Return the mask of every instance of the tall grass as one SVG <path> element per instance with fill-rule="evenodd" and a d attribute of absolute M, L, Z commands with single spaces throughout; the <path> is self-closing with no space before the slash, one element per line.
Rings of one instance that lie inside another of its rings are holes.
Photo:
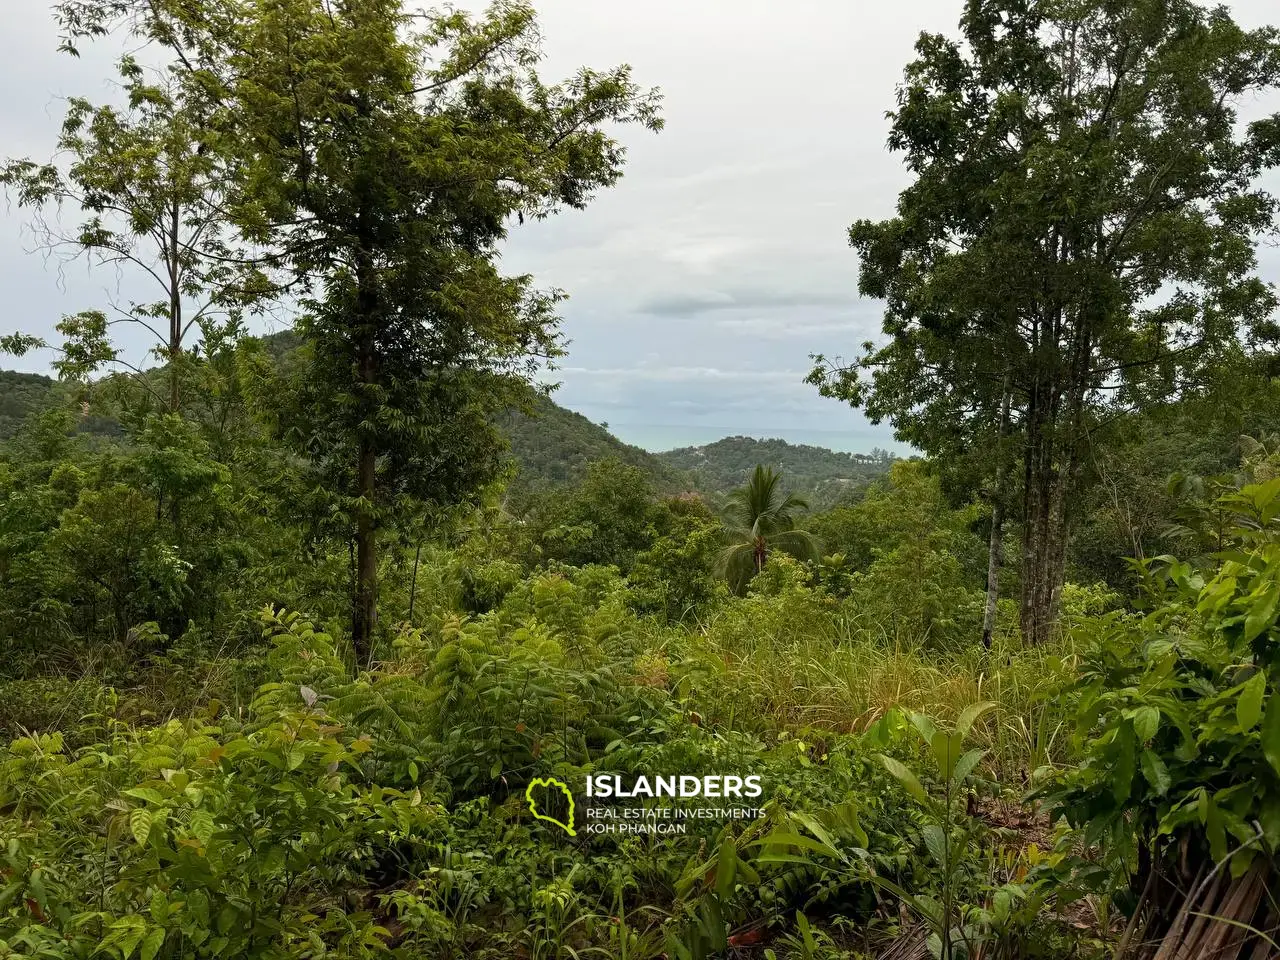
<path fill-rule="evenodd" d="M 957 651 L 932 649 L 925 641 L 912 643 L 899 636 L 889 637 L 856 617 L 823 608 L 819 599 L 800 597 L 787 604 L 744 602 L 670 642 L 668 654 L 679 658 L 672 672 L 681 678 L 689 703 L 711 724 L 766 734 L 781 727 L 857 734 L 894 707 L 950 721 L 971 703 L 990 699 L 998 705 L 973 729 L 974 742 L 988 750 L 987 766 L 1001 779 L 1024 778 L 1041 765 L 1066 760 L 1069 746 L 1064 732 L 1067 706 L 1055 695 L 1074 670 L 1077 655 L 1068 640 L 1052 647 L 1022 649 L 1006 638 L 987 651 L 977 644 Z"/>

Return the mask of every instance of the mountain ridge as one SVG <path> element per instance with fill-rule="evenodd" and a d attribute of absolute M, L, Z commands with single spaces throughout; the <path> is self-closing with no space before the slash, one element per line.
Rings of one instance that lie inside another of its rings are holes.
<path fill-rule="evenodd" d="M 508 440 L 517 469 L 512 489 L 522 493 L 533 493 L 575 483 L 584 477 L 589 463 L 611 457 L 641 470 L 657 492 L 671 494 L 693 490 L 713 497 L 743 484 L 757 462 L 782 471 L 787 489 L 809 499 L 814 507 L 829 506 L 857 492 L 886 469 L 893 456 L 876 448 L 869 454 L 847 454 L 811 444 L 796 444 L 779 437 L 763 440 L 741 435 L 725 437 L 712 443 L 653 452 L 621 440 L 603 426 L 541 394 L 533 401 L 531 414 L 513 410 L 499 416 L 496 423 Z M 43 374 L 0 370 L 0 441 L 14 436 L 29 416 L 69 400 L 64 384 Z M 120 434 L 120 426 L 109 416 L 91 415 L 81 420 L 80 432 L 107 436 Z M 272 355 L 278 359 L 290 350 L 291 338 L 287 332 L 264 338 Z"/>

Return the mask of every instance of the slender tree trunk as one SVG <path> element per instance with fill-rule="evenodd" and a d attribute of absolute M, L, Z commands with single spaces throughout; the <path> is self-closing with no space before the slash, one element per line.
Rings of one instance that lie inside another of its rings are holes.
<path fill-rule="evenodd" d="M 1009 425 L 1010 407 L 1010 377 L 1006 371 L 1002 392 L 998 437 L 996 474 L 992 502 L 992 528 L 990 533 L 987 579 L 987 593 L 984 614 L 982 642 L 985 649 L 991 649 L 999 592 L 999 579 L 1003 561 L 1003 530 L 1005 514 L 1005 488 L 1007 471 L 1006 456 L 1004 448 Z"/>
<path fill-rule="evenodd" d="M 352 641 L 358 660 L 366 660 L 372 649 L 377 613 L 376 469 L 378 452 L 368 429 L 363 424 L 358 427 L 359 435 L 356 469 L 359 504 L 356 510 L 356 587 L 352 615 Z M 377 381 L 375 336 L 379 307 L 371 239 L 366 214 L 362 210 L 357 218 L 356 231 L 362 246 L 356 258 L 356 290 L 355 315 L 357 389 L 363 404 L 370 403 L 370 389 Z M 364 419 L 370 422 L 374 419 L 370 410 Z"/>
<path fill-rule="evenodd" d="M 368 438 L 361 438 L 358 465 L 358 496 L 368 504 L 357 510 L 356 552 L 357 580 L 353 617 L 352 640 L 358 658 L 363 660 L 371 651 L 377 613 L 377 544 L 372 504 L 375 493 L 376 452 Z"/>
<path fill-rule="evenodd" d="M 180 208 L 176 201 L 171 204 L 169 237 L 170 247 L 168 258 L 170 303 L 169 310 L 169 337 L 168 348 L 169 360 L 170 412 L 177 413 L 180 401 L 179 362 L 182 347 L 183 319 L 181 298 L 180 255 Z"/>

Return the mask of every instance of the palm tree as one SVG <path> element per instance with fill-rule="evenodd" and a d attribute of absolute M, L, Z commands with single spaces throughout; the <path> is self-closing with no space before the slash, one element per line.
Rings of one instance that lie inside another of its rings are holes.
<path fill-rule="evenodd" d="M 758 464 L 747 484 L 728 495 L 726 513 L 731 541 L 721 556 L 721 566 L 734 590 L 741 592 L 752 577 L 762 570 L 771 552 L 778 550 L 800 559 L 811 559 L 817 556 L 817 542 L 811 534 L 796 527 L 796 514 L 808 509 L 807 501 L 780 490 L 781 473 Z"/>

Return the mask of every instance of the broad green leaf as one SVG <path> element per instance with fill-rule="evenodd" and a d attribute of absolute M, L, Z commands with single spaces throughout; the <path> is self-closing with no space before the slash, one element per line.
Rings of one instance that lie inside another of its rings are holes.
<path fill-rule="evenodd" d="M 937 730 L 935 723 L 927 715 L 919 713 L 913 713 L 910 717 L 911 722 L 920 734 L 923 740 L 927 743 L 931 743 Z"/>
<path fill-rule="evenodd" d="M 974 770 L 985 754 L 985 750 L 975 749 L 964 754 L 957 763 L 952 777 L 958 782 L 963 782 Z"/>
<path fill-rule="evenodd" d="M 935 824 L 929 824 L 922 829 L 922 835 L 927 849 L 937 865 L 944 870 L 948 868 L 946 836 L 942 827 Z"/>
<path fill-rule="evenodd" d="M 164 943 L 166 932 L 164 928 L 157 927 L 150 930 L 141 944 L 139 952 L 139 960 L 154 960 Z"/>
<path fill-rule="evenodd" d="M 165 802 L 165 798 L 158 791 L 153 788 L 145 787 L 137 787 L 122 791 L 123 795 L 142 800 L 149 803 L 161 804 Z"/>
<path fill-rule="evenodd" d="M 938 730 L 934 735 L 930 745 L 940 774 L 943 779 L 951 779 L 957 762 L 961 754 L 963 739 L 958 731 L 950 732 Z"/>
<path fill-rule="evenodd" d="M 166 894 L 161 890 L 156 890 L 152 896 L 149 907 L 152 918 L 159 924 L 163 924 L 167 919 L 169 912 L 169 903 Z"/>
<path fill-rule="evenodd" d="M 759 846 L 766 849 L 776 846 L 789 846 L 807 850 L 840 860 L 839 852 L 833 848 L 818 841 L 802 835 L 788 832 L 777 831 L 762 839 L 752 842 L 747 846 Z"/>
<path fill-rule="evenodd" d="M 1247 731 L 1253 728 L 1261 719 L 1266 687 L 1266 676 L 1264 671 L 1260 669 L 1244 685 L 1237 700 L 1236 711 L 1237 721 L 1242 730 Z"/>
<path fill-rule="evenodd" d="M 192 833 L 201 843 L 207 845 L 216 828 L 212 815 L 207 810 L 197 809 L 191 814 L 189 827 Z"/>
<path fill-rule="evenodd" d="M 994 702 L 985 701 L 972 704 L 964 709 L 957 720 L 956 729 L 962 738 L 967 737 L 973 725 L 978 718 L 996 706 Z"/>
<path fill-rule="evenodd" d="M 792 814 L 793 819 L 805 826 L 819 841 L 833 850 L 837 849 L 836 843 L 823 826 L 812 815 L 802 812 L 797 812 Z"/>
<path fill-rule="evenodd" d="M 1245 617 L 1244 632 L 1244 642 L 1250 642 L 1272 626 L 1276 618 L 1277 604 L 1280 599 L 1280 585 L 1272 581 L 1259 594 L 1250 597 L 1253 601 Z"/>
<path fill-rule="evenodd" d="M 1171 779 L 1167 768 L 1160 756 L 1153 750 L 1142 750 L 1140 762 L 1144 778 L 1156 794 L 1162 796 L 1166 794 L 1171 784 Z"/>
<path fill-rule="evenodd" d="M 1134 732 L 1139 743 L 1144 743 L 1152 739 L 1158 731 L 1160 719 L 1160 713 L 1157 708 L 1147 705 L 1137 708 L 1134 712 L 1132 720 Z"/>
<path fill-rule="evenodd" d="M 737 858 L 736 846 L 732 837 L 726 837 L 720 844 L 718 861 L 715 874 L 716 892 L 722 898 L 727 898 L 733 891 L 736 874 Z"/>
<path fill-rule="evenodd" d="M 152 825 L 152 815 L 146 808 L 137 808 L 130 813 L 129 820 L 130 830 L 134 838 L 139 845 L 145 845 L 149 837 Z"/>
<path fill-rule="evenodd" d="M 886 755 L 881 755 L 881 759 L 887 770 L 902 783 L 910 795 L 921 803 L 927 805 L 929 797 L 917 777 L 912 771 L 899 761 Z"/>

